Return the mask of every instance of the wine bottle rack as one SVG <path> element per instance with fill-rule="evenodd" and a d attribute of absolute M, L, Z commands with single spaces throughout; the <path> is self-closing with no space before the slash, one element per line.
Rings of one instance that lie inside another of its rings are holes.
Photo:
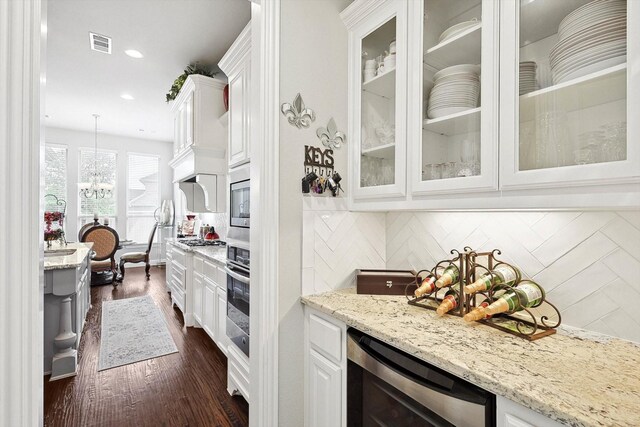
<path fill-rule="evenodd" d="M 444 269 L 452 265 L 456 266 L 459 270 L 459 292 L 457 296 L 457 306 L 447 314 L 461 317 L 474 309 L 485 301 L 490 304 L 496 299 L 496 291 L 505 287 L 493 284 L 488 290 L 470 295 L 465 293 L 464 286 L 473 282 L 484 273 L 493 276 L 492 270 L 501 265 L 511 265 L 497 258 L 503 253 L 498 249 L 488 252 L 478 252 L 466 246 L 462 252 L 454 249 L 450 251 L 452 258 L 440 261 L 430 270 L 423 270 L 416 272 L 416 283 L 420 285 L 422 274 L 431 274 L 439 278 Z M 478 322 L 531 341 L 556 333 L 556 328 L 561 324 L 561 315 L 558 309 L 546 299 L 546 295 L 543 290 L 543 296 L 540 302 L 531 308 L 522 308 L 514 312 L 501 313 L 486 319 L 479 320 Z M 409 294 L 408 285 L 405 294 L 409 304 L 431 310 L 436 310 L 449 288 L 437 288 L 430 293 L 417 298 Z M 514 286 L 531 281 L 518 275 Z"/>

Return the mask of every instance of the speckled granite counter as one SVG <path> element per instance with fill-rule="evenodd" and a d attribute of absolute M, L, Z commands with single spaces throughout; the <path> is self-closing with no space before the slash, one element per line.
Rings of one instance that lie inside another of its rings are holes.
<path fill-rule="evenodd" d="M 562 423 L 573 426 L 640 426 L 640 346 L 630 342 L 613 338 L 605 340 L 594 339 L 594 334 L 560 333 L 531 342 L 502 332 L 481 324 L 467 324 L 460 318 L 452 316 L 438 317 L 435 312 L 408 305 L 405 297 L 389 296 L 357 295 L 354 289 L 345 289 L 301 298 L 303 303 L 415 356 L 461 377 L 494 393 L 519 403 Z"/>
<path fill-rule="evenodd" d="M 192 252 L 201 255 L 206 258 L 216 262 L 224 265 L 226 262 L 226 246 L 190 246 L 180 243 L 176 239 L 172 238 L 167 238 L 167 243 L 175 246 L 186 252 Z"/>
<path fill-rule="evenodd" d="M 93 246 L 93 242 L 85 243 L 75 242 L 77 243 L 70 243 L 65 246 L 57 243 L 53 243 L 50 249 L 45 248 L 44 271 L 53 270 L 75 268 L 81 264 Z M 58 252 L 62 252 L 75 249 L 75 253 L 68 255 L 55 255 Z M 45 256 L 52 253 L 55 254 L 53 255 Z"/>

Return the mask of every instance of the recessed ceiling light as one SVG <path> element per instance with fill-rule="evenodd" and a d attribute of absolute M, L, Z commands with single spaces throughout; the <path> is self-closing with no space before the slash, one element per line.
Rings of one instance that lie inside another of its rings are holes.
<path fill-rule="evenodd" d="M 51 117 L 49 115 L 45 115 L 45 119 L 46 117 L 47 119 Z"/>
<path fill-rule="evenodd" d="M 128 50 L 125 50 L 125 54 L 133 58 L 139 59 L 144 57 L 142 53 L 136 50 L 132 49 Z"/>
<path fill-rule="evenodd" d="M 122 99 L 129 100 L 134 100 L 134 97 L 132 95 L 125 93 L 120 95 Z"/>
<path fill-rule="evenodd" d="M 139 130 L 140 132 L 144 132 L 144 129 L 140 128 Z"/>

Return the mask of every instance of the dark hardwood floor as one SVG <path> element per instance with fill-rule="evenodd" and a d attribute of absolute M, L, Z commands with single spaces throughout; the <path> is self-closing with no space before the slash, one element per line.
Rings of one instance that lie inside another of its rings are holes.
<path fill-rule="evenodd" d="M 49 376 L 45 377 L 44 392 L 44 425 L 52 427 L 87 426 L 168 426 L 248 426 L 248 404 L 241 396 L 230 397 L 226 389 L 227 377 L 227 361 L 224 355 L 202 329 L 184 327 L 182 313 L 176 308 L 171 307 L 170 298 L 165 288 L 165 269 L 153 267 L 150 281 L 145 280 L 143 268 L 128 268 L 124 282 L 115 289 L 110 285 L 91 287 L 92 307 L 89 311 L 78 354 L 78 373 L 75 377 L 49 382 Z M 140 296 L 150 294 L 164 314 L 179 352 L 149 360 L 97 372 L 98 358 L 100 345 L 102 301 Z"/>

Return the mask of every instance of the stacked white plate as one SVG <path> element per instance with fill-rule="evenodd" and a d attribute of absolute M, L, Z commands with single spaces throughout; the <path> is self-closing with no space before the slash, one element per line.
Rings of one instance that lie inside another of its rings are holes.
<path fill-rule="evenodd" d="M 469 64 L 464 64 L 445 68 L 434 75 L 434 86 L 430 93 L 428 101 L 427 117 L 433 119 L 461 112 L 477 107 L 480 90 L 480 82 L 479 75 L 481 66 Z"/>
<path fill-rule="evenodd" d="M 520 62 L 519 67 L 519 94 L 522 95 L 539 89 L 536 79 L 537 64 L 532 61 L 526 61 L 524 62 Z"/>
<path fill-rule="evenodd" d="M 550 52 L 550 62 L 553 80 L 554 84 L 577 78 L 610 67 L 626 62 L 626 33 L 627 25 L 626 0 L 595 0 L 569 13 L 561 22 L 558 31 L 559 40 Z"/>
<path fill-rule="evenodd" d="M 439 39 L 439 43 L 441 43 L 456 36 L 469 29 L 481 23 L 475 18 L 471 20 L 459 23 L 450 27 L 442 33 Z"/>

